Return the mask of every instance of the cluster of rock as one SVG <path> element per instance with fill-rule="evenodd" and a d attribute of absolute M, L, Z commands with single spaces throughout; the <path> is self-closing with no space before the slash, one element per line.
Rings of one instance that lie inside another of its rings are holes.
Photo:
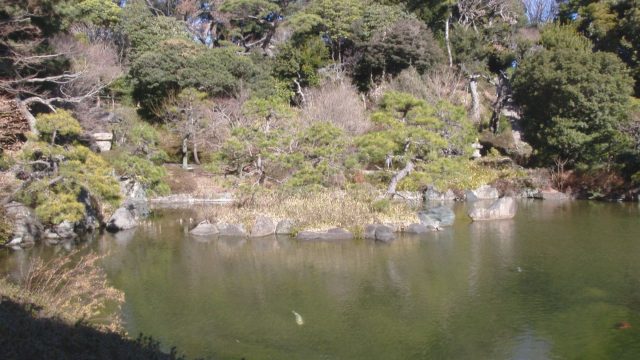
<path fill-rule="evenodd" d="M 386 243 L 395 240 L 398 233 L 421 234 L 440 230 L 444 227 L 452 226 L 455 220 L 455 215 L 450 205 L 452 201 L 466 200 L 470 202 L 468 216 L 474 221 L 480 221 L 510 219 L 516 215 L 517 203 L 513 197 L 500 197 L 499 191 L 494 187 L 487 185 L 457 194 L 450 190 L 439 192 L 432 187 L 421 193 L 403 193 L 401 197 L 411 201 L 417 201 L 421 198 L 428 208 L 418 212 L 416 223 L 390 223 L 370 224 L 364 227 L 363 238 Z M 54 244 L 66 239 L 75 238 L 79 232 L 91 230 L 101 225 L 96 212 L 88 211 L 84 219 L 77 223 L 65 222 L 46 228 L 39 222 L 32 209 L 20 203 L 12 202 L 4 206 L 6 214 L 13 227 L 13 236 L 6 245 L 15 248 L 30 246 L 40 239 Z M 258 216 L 248 231 L 244 225 L 219 222 L 214 224 L 204 220 L 190 231 L 190 235 L 202 237 L 216 236 L 231 237 L 261 237 L 275 235 L 290 235 L 295 233 L 295 220 L 287 219 L 277 221 L 266 216 Z M 139 183 L 126 179 L 121 182 L 121 190 L 125 197 L 125 201 L 106 222 L 106 230 L 113 232 L 131 229 L 137 226 L 140 220 L 146 218 L 150 212 L 144 189 Z M 336 241 L 354 239 L 354 234 L 345 229 L 335 228 L 321 231 L 302 231 L 296 234 L 297 240 L 310 241 Z M 554 190 L 531 190 L 525 192 L 520 196 L 546 200 L 566 200 L 570 198 L 565 194 Z"/>
<path fill-rule="evenodd" d="M 32 209 L 25 205 L 17 202 L 11 202 L 3 206 L 7 218 L 12 227 L 11 232 L 11 237 L 5 245 L 9 246 L 15 249 L 29 247 L 38 241 L 42 240 L 49 244 L 57 244 L 64 241 L 71 240 L 100 228 L 102 224 L 102 218 L 98 204 L 92 199 L 89 193 L 85 191 L 81 191 L 78 199 L 84 206 L 84 213 L 81 219 L 75 222 L 65 220 L 58 224 L 54 224 L 46 226 L 40 222 L 35 213 Z"/>
<path fill-rule="evenodd" d="M 417 234 L 422 234 L 442 230 L 443 227 L 452 226 L 455 220 L 455 214 L 451 208 L 442 204 L 441 206 L 432 207 L 427 210 L 419 211 L 417 215 L 419 222 L 407 224 L 373 224 L 365 226 L 364 234 L 364 238 L 386 243 L 390 242 L 396 239 L 396 233 Z"/>
<path fill-rule="evenodd" d="M 15 249 L 29 247 L 41 240 L 49 244 L 56 244 L 71 240 L 100 228 L 102 225 L 106 225 L 107 230 L 114 231 L 126 230 L 136 227 L 141 219 L 146 218 L 150 213 L 145 194 L 145 190 L 139 183 L 129 180 L 123 180 L 121 184 L 121 189 L 125 199 L 121 207 L 117 209 L 105 224 L 97 206 L 90 198 L 88 194 L 80 193 L 80 201 L 85 204 L 85 213 L 82 219 L 76 222 L 64 221 L 58 224 L 44 226 L 38 219 L 34 211 L 26 205 L 16 202 L 12 202 L 3 206 L 6 216 L 12 226 L 11 231 L 12 235 L 6 245 Z"/>
<path fill-rule="evenodd" d="M 244 224 L 232 224 L 224 222 L 218 222 L 214 224 L 206 220 L 201 222 L 189 232 L 191 235 L 203 237 L 215 236 L 230 237 L 261 237 L 275 235 L 289 235 L 293 233 L 294 224 L 293 220 L 287 219 L 277 221 L 265 216 L 257 216 L 250 231 L 246 231 Z"/>

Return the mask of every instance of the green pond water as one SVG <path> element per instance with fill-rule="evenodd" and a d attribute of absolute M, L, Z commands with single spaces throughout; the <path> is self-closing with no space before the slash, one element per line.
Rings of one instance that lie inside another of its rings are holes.
<path fill-rule="evenodd" d="M 359 240 L 344 242 L 303 242 L 277 237 L 254 239 L 195 238 L 185 233 L 184 223 L 199 216 L 198 209 L 158 211 L 159 217 L 148 221 L 134 231 L 115 235 L 105 234 L 82 246 L 109 253 L 103 263 L 113 284 L 127 294 L 123 314 L 129 334 L 145 333 L 191 357 L 226 359 L 640 359 L 640 210 L 637 204 L 611 204 L 591 202 L 564 202 L 522 201 L 515 220 L 472 223 L 465 215 L 465 205 L 456 205 L 456 226 L 422 236 L 404 237 L 388 245 Z M 4 271 L 15 272 L 33 255 L 46 256 L 66 249 L 41 247 L 0 257 Z M 627 322 L 632 327 L 619 330 L 619 322 Z"/>

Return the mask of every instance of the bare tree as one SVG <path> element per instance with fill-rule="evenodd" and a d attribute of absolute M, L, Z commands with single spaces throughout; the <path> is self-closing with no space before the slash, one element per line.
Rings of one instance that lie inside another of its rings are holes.
<path fill-rule="evenodd" d="M 207 124 L 212 123 L 205 118 L 212 115 L 211 109 L 213 106 L 206 99 L 207 94 L 191 88 L 187 88 L 177 94 L 169 96 L 162 105 L 155 109 L 154 112 L 159 118 L 163 119 L 169 128 L 174 132 L 180 136 L 182 145 L 182 168 L 188 169 L 189 149 L 190 142 L 195 163 L 200 165 L 199 154 L 199 145 L 203 144 L 203 135 L 207 129 Z"/>
<path fill-rule="evenodd" d="M 458 22 L 465 27 L 472 26 L 476 32 L 480 26 L 487 27 L 491 27 L 499 21 L 508 23 L 513 25 L 517 23 L 518 19 L 517 3 L 511 0 L 459 0 L 456 5 L 457 6 L 459 15 Z"/>
<path fill-rule="evenodd" d="M 538 24 L 546 22 L 553 19 L 557 13 L 558 7 L 558 3 L 554 0 L 522 0 L 525 10 L 525 12 L 530 24 Z"/>
<path fill-rule="evenodd" d="M 54 112 L 57 105 L 81 102 L 87 100 L 96 99 L 100 92 L 121 74 L 115 50 L 105 43 L 82 44 L 69 35 L 62 35 L 52 38 L 47 38 L 43 35 L 42 30 L 31 22 L 31 14 L 25 10 L 0 24 L 0 47 L 2 51 L 3 68 L 0 72 L 0 95 L 14 98 L 22 115 L 28 120 L 31 131 L 36 133 L 35 118 L 31 112 L 31 107 L 39 103 Z M 58 65 L 52 65 L 52 61 L 68 59 L 71 65 L 67 68 L 62 68 Z M 41 52 L 41 48 L 49 48 L 53 51 Z M 20 42 L 9 40 L 13 38 L 20 38 Z"/>
<path fill-rule="evenodd" d="M 310 89 L 308 93 L 309 100 L 302 110 L 302 117 L 305 122 L 310 123 L 321 121 L 327 121 L 348 133 L 355 135 L 362 134 L 369 130 L 372 125 L 365 110 L 364 105 L 356 89 L 350 84 L 340 81 L 328 82 L 319 88 Z"/>
<path fill-rule="evenodd" d="M 447 66 L 443 66 L 421 75 L 412 67 L 403 71 L 399 76 L 389 81 L 388 88 L 398 91 L 412 94 L 414 97 L 428 101 L 431 104 L 436 104 L 440 101 L 447 101 L 453 104 L 467 106 L 470 102 L 466 87 L 467 81 L 462 73 L 454 69 Z"/>

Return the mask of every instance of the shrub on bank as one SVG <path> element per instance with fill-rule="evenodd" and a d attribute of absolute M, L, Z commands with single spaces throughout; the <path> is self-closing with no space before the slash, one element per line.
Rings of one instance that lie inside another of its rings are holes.
<path fill-rule="evenodd" d="M 89 149 L 80 145 L 53 146 L 42 142 L 36 142 L 27 146 L 23 152 L 23 157 L 31 167 L 28 169 L 37 180 L 30 182 L 17 196 L 18 200 L 34 208 L 42 221 L 51 224 L 57 224 L 64 220 L 74 222 L 80 220 L 84 214 L 86 206 L 91 206 L 101 214 L 107 214 L 117 207 L 120 199 L 120 190 L 118 182 L 113 176 L 111 167 L 102 157 L 94 153 Z"/>
<path fill-rule="evenodd" d="M 167 174 L 163 166 L 156 164 L 150 160 L 123 152 L 115 151 L 107 157 L 117 174 L 131 178 L 143 185 L 146 190 L 148 195 L 164 196 L 170 193 L 170 189 L 168 185 L 165 181 Z"/>
<path fill-rule="evenodd" d="M 414 191 L 418 191 L 423 190 L 429 186 L 433 186 L 438 189 L 466 190 L 473 189 L 485 184 L 489 184 L 499 179 L 512 179 L 524 175 L 514 168 L 498 169 L 493 169 L 462 158 L 441 158 L 429 163 L 419 165 L 417 170 L 405 178 L 398 186 L 399 190 Z"/>

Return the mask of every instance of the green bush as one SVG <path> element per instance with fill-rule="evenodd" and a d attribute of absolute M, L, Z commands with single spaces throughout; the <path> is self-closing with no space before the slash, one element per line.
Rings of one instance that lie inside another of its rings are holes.
<path fill-rule="evenodd" d="M 0 171 L 7 171 L 15 162 L 14 160 L 5 154 L 0 151 Z"/>
<path fill-rule="evenodd" d="M 506 169 L 494 169 L 476 164 L 475 162 L 462 158 L 441 158 L 431 162 L 418 165 L 415 171 L 400 182 L 397 189 L 411 191 L 419 191 L 423 190 L 429 186 L 433 186 L 440 190 L 452 189 L 453 190 L 461 190 L 474 189 L 481 185 L 491 183 L 498 179 L 505 178 L 511 179 L 523 175 L 516 170 L 510 168 Z"/>
<path fill-rule="evenodd" d="M 377 124 L 376 130 L 362 136 L 356 140 L 361 161 L 371 165 L 384 166 L 386 157 L 390 154 L 394 159 L 394 163 L 401 159 L 428 162 L 442 157 L 467 155 L 471 149 L 473 130 L 472 124 L 467 118 L 464 108 L 445 102 L 441 102 L 433 106 L 406 93 L 392 91 L 385 94 L 380 105 L 380 110 L 372 114 L 372 121 Z"/>
<path fill-rule="evenodd" d="M 166 195 L 170 193 L 170 189 L 165 180 L 167 174 L 165 169 L 161 165 L 157 165 L 150 160 L 122 152 L 116 152 L 109 156 L 109 161 L 117 173 L 122 176 L 126 176 L 134 179 L 143 185 L 149 195 Z"/>
<path fill-rule="evenodd" d="M 79 123 L 68 110 L 58 109 L 56 112 L 38 115 L 36 125 L 37 130 L 41 133 L 41 136 L 46 136 L 50 138 L 55 134 L 57 140 L 58 137 L 65 138 L 72 138 L 76 137 L 82 133 L 82 129 Z"/>
<path fill-rule="evenodd" d="M 525 59 L 516 70 L 513 82 L 514 98 L 523 108 L 523 124 L 525 137 L 535 150 L 540 163 L 550 165 L 557 158 L 568 160 L 574 165 L 580 163 L 590 166 L 608 163 L 627 146 L 627 135 L 619 130 L 628 118 L 629 104 L 633 81 L 624 65 L 614 54 L 602 52 L 591 52 L 589 41 L 569 27 L 551 26 L 544 30 L 542 36 L 542 44 L 545 48 Z"/>
<path fill-rule="evenodd" d="M 371 207 L 374 212 L 383 213 L 387 212 L 389 210 L 390 206 L 391 205 L 390 200 L 385 198 L 386 199 L 381 199 L 375 200 L 371 203 Z"/>
<path fill-rule="evenodd" d="M 85 206 L 77 201 L 77 195 L 72 193 L 66 193 L 64 189 L 54 188 L 52 192 L 46 191 L 38 194 L 37 199 L 36 214 L 41 221 L 51 224 L 58 224 L 64 221 L 77 222 L 83 218 L 85 213 Z"/>
<path fill-rule="evenodd" d="M 23 152 L 23 156 L 31 160 L 40 160 L 59 159 L 58 171 L 48 173 L 39 180 L 33 182 L 19 193 L 18 197 L 20 201 L 36 209 L 37 214 L 44 223 L 56 224 L 64 220 L 75 222 L 81 219 L 85 210 L 85 205 L 79 201 L 84 191 L 88 194 L 92 203 L 100 213 L 109 213 L 119 204 L 120 196 L 120 187 L 112 173 L 112 169 L 104 159 L 84 146 L 75 146 L 67 145 L 66 147 L 54 146 L 40 142 L 31 144 Z"/>

